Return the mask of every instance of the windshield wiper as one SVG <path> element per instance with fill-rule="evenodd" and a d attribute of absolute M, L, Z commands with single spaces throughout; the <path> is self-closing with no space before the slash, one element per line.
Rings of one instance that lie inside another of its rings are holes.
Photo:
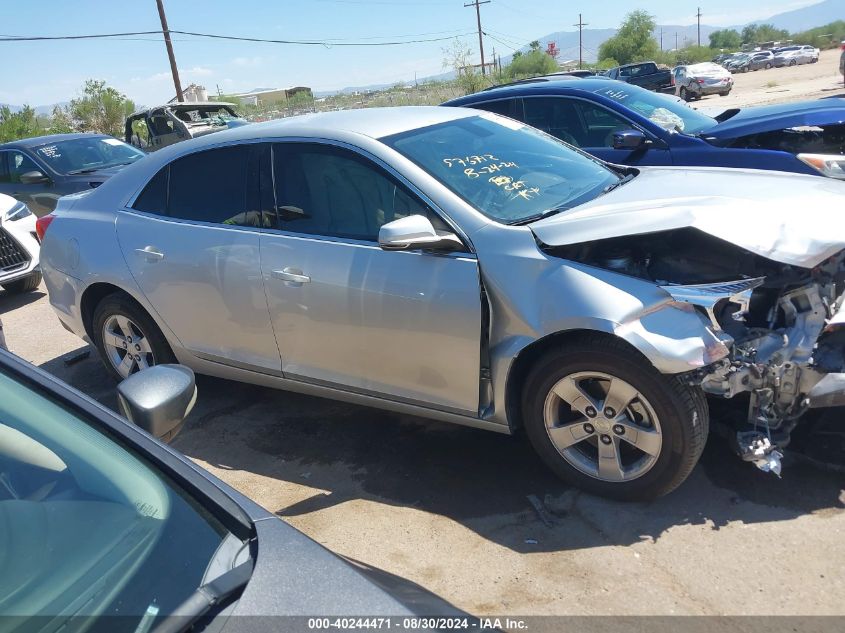
<path fill-rule="evenodd" d="M 81 169 L 73 170 L 67 172 L 68 175 L 72 175 L 92 173 L 92 172 L 97 171 L 103 168 L 103 166 L 98 166 L 94 167 L 86 168 Z"/>
<path fill-rule="evenodd" d="M 545 218 L 558 213 L 570 209 L 566 206 L 563 206 L 547 210 L 543 212 L 507 223 L 511 226 L 516 226 L 528 224 Z"/>
<path fill-rule="evenodd" d="M 602 190 L 602 195 L 606 194 L 623 185 L 632 180 L 636 175 L 632 173 L 630 173 L 620 179 L 616 182 L 609 185 Z"/>
<path fill-rule="evenodd" d="M 251 559 L 227 571 L 213 580 L 197 588 L 198 589 L 170 614 L 166 616 L 153 631 L 153 633 L 179 633 L 189 628 L 214 606 L 220 603 L 242 589 L 248 584 L 253 572 L 254 561 Z"/>

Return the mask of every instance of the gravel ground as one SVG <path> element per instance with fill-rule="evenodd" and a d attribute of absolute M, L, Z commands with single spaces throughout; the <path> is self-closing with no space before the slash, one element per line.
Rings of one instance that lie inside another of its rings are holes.
<path fill-rule="evenodd" d="M 616 504 L 567 488 L 539 465 L 524 440 L 293 394 L 200 377 L 198 404 L 174 446 L 331 550 L 413 580 L 474 614 L 540 615 L 545 614 L 835 615 L 845 613 L 845 473 L 821 469 L 802 460 L 786 459 L 782 480 L 735 459 L 722 442 L 712 436 L 699 466 L 680 490 L 652 504 Z M 114 387 L 94 354 L 78 359 L 89 348 L 61 328 L 42 291 L 16 297 L 0 292 L 0 308 L 10 349 L 112 407 L 115 403 Z M 757 72 L 739 77 L 732 96 L 706 98 L 701 105 L 765 102 L 770 99 L 820 96 L 836 89 L 828 52 L 817 65 Z M 532 494 L 549 510 L 545 523 L 528 501 Z"/>

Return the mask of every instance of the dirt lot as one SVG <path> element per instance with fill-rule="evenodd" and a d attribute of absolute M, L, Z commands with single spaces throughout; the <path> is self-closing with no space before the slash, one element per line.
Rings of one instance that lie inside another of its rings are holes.
<path fill-rule="evenodd" d="M 543 614 L 845 614 L 845 475 L 816 467 L 803 460 L 788 459 L 780 480 L 734 458 L 722 442 L 712 437 L 700 465 L 680 490 L 653 504 L 616 504 L 569 489 L 549 475 L 538 463 L 523 440 L 308 397 L 201 377 L 198 404 L 175 446 L 243 492 L 332 550 L 410 579 L 476 614 Z M 42 291 L 15 298 L 0 292 L 0 308 L 10 349 L 112 407 L 115 389 L 94 354 L 69 366 L 63 360 L 88 348 L 60 327 Z M 831 94 L 837 85 L 830 54 L 825 53 L 820 64 L 739 75 L 734 95 L 707 99 L 701 104 L 750 102 Z M 555 523 L 547 526 L 530 505 L 529 494 L 544 501 Z"/>
<path fill-rule="evenodd" d="M 330 549 L 410 579 L 477 614 L 842 614 L 845 588 L 845 475 L 787 461 L 781 481 L 733 458 L 721 441 L 712 437 L 702 461 L 686 484 L 667 498 L 651 504 L 615 504 L 568 489 L 542 469 L 523 440 L 298 395 L 200 377 L 198 405 L 174 446 Z M 68 366 L 64 360 L 88 348 L 58 325 L 43 290 L 23 297 L 0 295 L 0 308 L 10 349 L 108 405 L 115 406 L 114 388 L 95 355 Z M 551 528 L 541 521 L 527 499 L 530 494 L 544 501 L 556 522 Z"/>
<path fill-rule="evenodd" d="M 789 67 L 775 68 L 732 75 L 735 81 L 734 88 L 729 96 L 723 97 L 712 95 L 694 103 L 694 107 L 705 109 L 725 109 L 808 99 L 815 99 L 845 94 L 843 83 L 843 77 L 839 72 L 840 50 L 822 51 L 818 63 Z"/>

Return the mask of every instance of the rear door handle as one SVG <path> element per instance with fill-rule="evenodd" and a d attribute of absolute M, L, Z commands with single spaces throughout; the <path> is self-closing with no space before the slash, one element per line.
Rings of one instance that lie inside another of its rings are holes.
<path fill-rule="evenodd" d="M 302 274 L 302 271 L 298 269 L 290 267 L 287 267 L 281 270 L 273 270 L 271 276 L 275 279 L 287 282 L 291 282 L 301 284 L 308 283 L 312 280 L 309 276 Z"/>
<path fill-rule="evenodd" d="M 154 246 L 147 246 L 144 248 L 135 249 L 135 252 L 140 255 L 144 256 L 147 262 L 156 262 L 164 258 L 164 254 L 156 249 Z"/>

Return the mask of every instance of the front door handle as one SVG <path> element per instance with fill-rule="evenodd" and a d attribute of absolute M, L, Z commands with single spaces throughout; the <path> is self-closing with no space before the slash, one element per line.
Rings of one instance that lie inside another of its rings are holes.
<path fill-rule="evenodd" d="M 164 258 L 164 254 L 156 249 L 154 246 L 147 246 L 143 249 L 139 248 L 134 250 L 138 254 L 144 256 L 147 262 L 155 262 L 159 261 Z"/>
<path fill-rule="evenodd" d="M 281 270 L 273 270 L 271 276 L 275 279 L 287 282 L 291 282 L 299 284 L 308 283 L 311 281 L 309 276 L 302 274 L 302 271 L 298 269 L 290 267 L 287 267 Z"/>

